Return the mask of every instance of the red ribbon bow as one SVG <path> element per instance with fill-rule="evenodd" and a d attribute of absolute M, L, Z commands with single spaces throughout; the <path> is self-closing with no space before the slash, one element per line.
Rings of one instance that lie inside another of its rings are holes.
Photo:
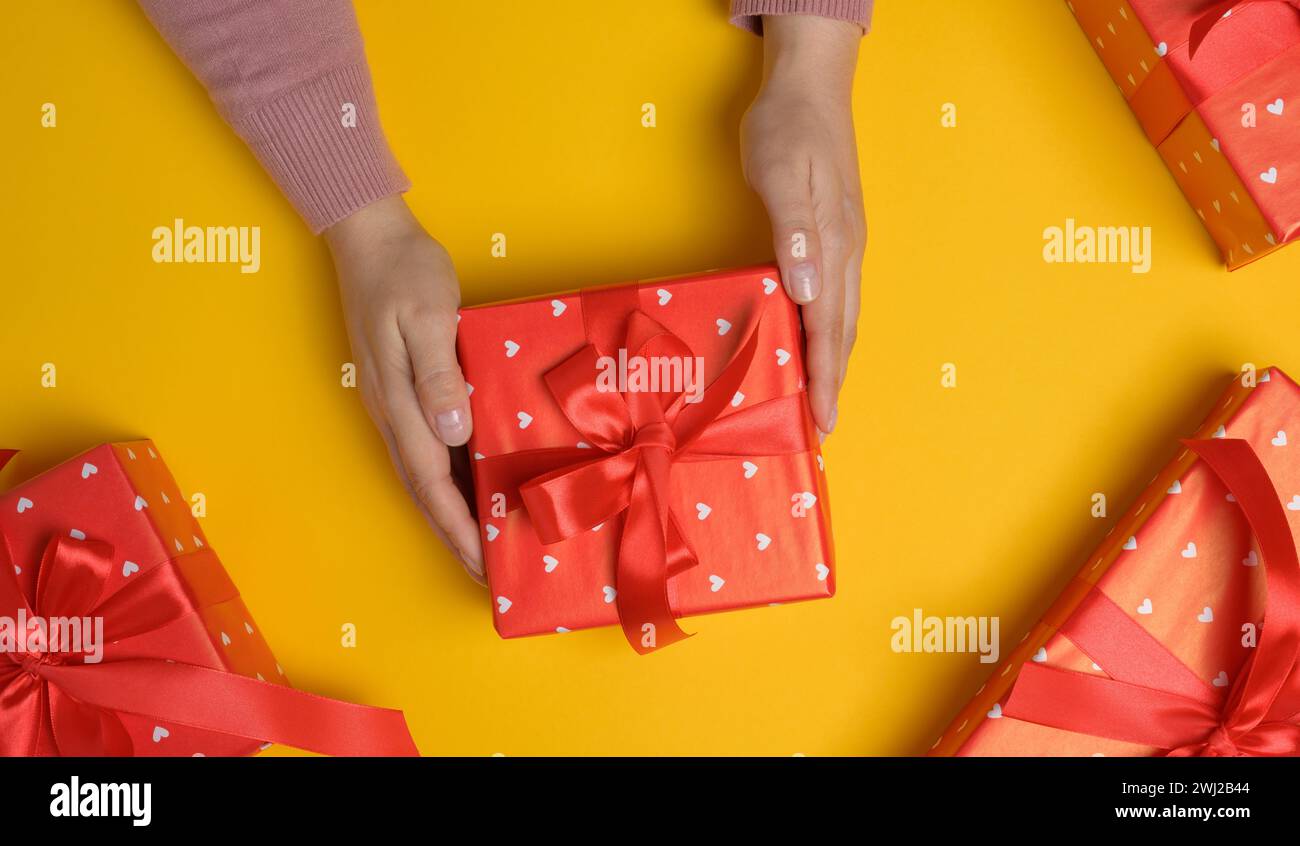
<path fill-rule="evenodd" d="M 1204 14 L 1194 22 L 1189 32 L 1189 58 L 1194 58 L 1198 49 L 1213 28 L 1222 20 L 1238 7 L 1248 5 L 1255 0 L 1222 0 L 1206 10 Z M 1300 0 L 1269 0 L 1269 2 L 1284 2 L 1300 10 Z"/>
<path fill-rule="evenodd" d="M 1059 630 L 1106 672 L 1106 677 L 1025 663 L 1003 712 L 1006 716 L 1072 731 L 1160 748 L 1171 756 L 1283 756 L 1300 754 L 1300 561 L 1285 512 L 1264 467 L 1247 442 L 1233 439 L 1184 441 L 1232 491 L 1258 542 L 1267 590 L 1265 618 L 1258 643 L 1227 694 L 1199 678 L 1109 598 L 1094 588 Z"/>
<path fill-rule="evenodd" d="M 126 756 L 136 751 L 118 713 L 144 715 L 162 722 L 240 737 L 253 742 L 274 742 L 329 755 L 418 755 L 401 712 L 341 702 L 221 670 L 153 658 L 119 657 L 148 642 L 167 651 L 167 627 L 197 612 L 196 589 L 205 605 L 236 598 L 239 594 L 214 556 L 204 563 L 202 588 L 183 579 L 175 559 L 138 573 L 129 584 L 103 599 L 103 588 L 115 563 L 111 545 L 57 536 L 48 543 L 38 570 L 35 602 L 29 603 L 19 586 L 7 543 L 0 534 L 0 614 L 50 621 L 60 618 L 97 618 L 103 620 L 101 663 L 84 663 L 84 657 L 17 632 L 25 640 L 24 649 L 0 655 L 0 756 Z M 13 453 L 0 451 L 0 467 Z"/>
<path fill-rule="evenodd" d="M 791 425 L 791 420 L 807 420 L 804 392 L 783 396 L 722 416 L 750 368 L 757 348 L 761 306 L 737 352 L 696 402 L 687 402 L 687 391 L 630 391 L 623 393 L 601 389 L 596 380 L 600 353 L 591 341 L 544 375 L 548 389 L 565 416 L 599 454 L 593 459 L 591 449 L 564 448 L 531 450 L 488 458 L 480 461 L 481 494 L 505 493 L 507 511 L 523 505 L 542 544 L 554 544 L 623 514 L 616 573 L 616 604 L 624 634 L 638 653 L 645 654 L 689 636 L 677 626 L 668 593 L 668 579 L 698 563 L 669 504 L 672 469 L 676 463 L 793 454 L 810 450 L 811 436 L 806 425 Z M 629 356 L 694 358 L 688 345 L 638 308 L 635 287 L 585 290 L 581 294 L 588 339 L 599 338 L 606 349 L 621 340 Z"/>

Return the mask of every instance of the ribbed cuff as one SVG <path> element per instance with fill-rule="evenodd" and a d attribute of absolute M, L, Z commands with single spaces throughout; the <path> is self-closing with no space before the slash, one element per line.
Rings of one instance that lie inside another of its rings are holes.
<path fill-rule="evenodd" d="M 290 90 L 250 114 L 232 119 L 232 125 L 316 234 L 372 202 L 409 189 L 411 185 L 388 146 L 381 127 L 369 72 L 364 63 L 349 65 Z"/>
<path fill-rule="evenodd" d="M 862 27 L 864 35 L 870 30 L 874 0 L 732 0 L 730 19 L 733 24 L 762 35 L 762 15 L 812 15 L 856 23 Z"/>

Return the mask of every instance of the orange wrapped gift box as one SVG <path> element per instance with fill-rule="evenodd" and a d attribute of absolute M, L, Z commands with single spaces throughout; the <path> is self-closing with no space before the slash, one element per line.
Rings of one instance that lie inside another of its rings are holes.
<path fill-rule="evenodd" d="M 932 747 L 932 755 L 1003 756 L 1300 755 L 1300 568 L 1294 539 L 1300 536 L 1300 388 L 1276 368 L 1255 376 L 1252 369 L 1236 380 L 1178 455 L 1151 483 L 1044 616 L 998 668 Z"/>
<path fill-rule="evenodd" d="M 1274 250 L 1300 236 L 1300 61 L 1300 0 L 1261 0 L 1257 2 L 1211 2 L 1196 0 L 1066 0 L 1078 22 L 1182 190 L 1219 247 L 1230 269 L 1235 269 Z"/>
<path fill-rule="evenodd" d="M 335 701 L 292 689 L 152 441 L 141 440 L 98 446 L 0 495 L 0 755 L 153 756 L 246 755 L 273 741 L 325 754 L 417 754 L 400 712 Z M 0 451 L 0 468 L 13 457 L 14 451 Z"/>

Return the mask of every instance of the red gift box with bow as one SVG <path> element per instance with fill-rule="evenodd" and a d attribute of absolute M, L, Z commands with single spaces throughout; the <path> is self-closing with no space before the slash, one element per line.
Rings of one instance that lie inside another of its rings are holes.
<path fill-rule="evenodd" d="M 1147 135 L 1220 249 L 1230 269 L 1239 267 L 1300 237 L 1300 41 L 1300 0 L 1068 0 L 1068 5 Z"/>
<path fill-rule="evenodd" d="M 834 573 L 824 467 L 805 389 L 802 332 L 797 307 L 785 294 L 775 267 L 758 267 L 553 295 L 462 309 L 458 337 L 460 360 L 471 394 L 475 430 L 470 445 L 476 500 L 496 628 L 504 638 L 621 624 L 631 645 L 644 654 L 686 637 L 674 620 L 682 616 L 833 595 Z"/>
<path fill-rule="evenodd" d="M 292 689 L 151 440 L 139 440 L 98 446 L 0 495 L 0 756 L 146 756 L 246 755 L 274 742 L 334 755 L 418 755 L 401 713 L 328 699 Z M 13 457 L 14 451 L 0 451 L 0 469 Z"/>
<path fill-rule="evenodd" d="M 1300 388 L 1276 368 L 1257 374 L 1249 368 L 1229 389 L 1178 455 L 1150 484 L 1047 612 L 936 741 L 932 755 L 1185 755 L 1300 755 L 1300 565 L 1295 544 L 1300 535 Z"/>

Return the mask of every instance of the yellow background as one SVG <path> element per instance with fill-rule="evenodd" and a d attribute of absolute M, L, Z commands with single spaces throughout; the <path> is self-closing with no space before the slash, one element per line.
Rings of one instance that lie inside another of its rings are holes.
<path fill-rule="evenodd" d="M 1242 363 L 1290 365 L 1300 356 L 1297 247 L 1227 275 L 1199 221 L 1148 144 L 1064 4 L 1032 0 L 883 2 L 862 52 L 855 101 L 870 232 L 860 333 L 835 435 L 826 444 L 839 564 L 836 599 L 689 620 L 699 637 L 648 659 L 633 655 L 617 629 L 501 642 L 492 630 L 487 597 L 436 542 L 398 484 L 355 392 L 339 386 L 348 348 L 328 257 L 132 2 L 8 3 L 0 36 L 4 275 L 0 336 L 0 444 L 24 448 L 6 486 L 99 441 L 153 436 L 184 490 L 208 495 L 205 529 L 294 683 L 311 691 L 403 708 L 425 754 L 906 754 L 923 752 L 989 671 L 972 656 L 893 654 L 888 623 L 899 614 L 1000 615 L 1006 652 L 1046 604 Z M 389 139 L 416 186 L 408 201 L 455 258 L 467 303 L 764 261 L 772 254 L 763 212 L 740 178 L 736 125 L 758 83 L 762 42 L 726 24 L 724 0 L 449 3 L 359 0 L 359 13 Z M 1041 232 L 1070 216 L 1085 224 L 1153 227 L 1153 271 L 1137 276 L 1125 266 L 1044 264 Z M 179 217 L 199 225 L 261 225 L 262 271 L 242 276 L 234 265 L 153 264 L 150 231 Z M 1107 493 L 1111 519 L 1090 516 L 1092 492 Z M 508 234 L 508 259 L 490 257 L 492 232 Z M 57 104 L 58 128 L 40 128 L 41 103 Z M 58 388 L 41 388 L 42 363 L 58 365 Z M 940 388 L 942 363 L 957 364 L 958 387 Z M 640 126 L 643 102 L 657 104 L 658 127 Z M 358 647 L 340 648 L 340 626 L 357 626 Z M 956 103 L 958 127 L 940 127 L 940 108 Z"/>

